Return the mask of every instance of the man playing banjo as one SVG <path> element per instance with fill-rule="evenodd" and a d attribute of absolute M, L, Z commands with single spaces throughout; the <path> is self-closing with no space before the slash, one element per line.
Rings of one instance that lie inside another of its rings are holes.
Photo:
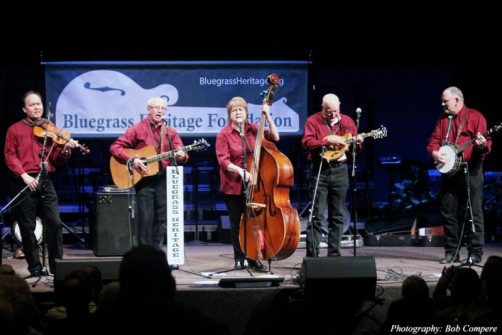
<path fill-rule="evenodd" d="M 460 250 L 462 235 L 467 236 L 468 259 L 472 264 L 481 262 L 484 243 L 484 222 L 482 205 L 483 201 L 483 186 L 484 180 L 483 161 L 491 150 L 492 142 L 490 138 L 485 138 L 487 130 L 487 123 L 485 117 L 478 111 L 467 107 L 464 103 L 464 98 L 461 90 L 456 87 L 449 87 L 443 91 L 441 99 L 443 111 L 436 123 L 434 130 L 428 142 L 427 151 L 430 156 L 436 163 L 438 169 L 442 174 L 440 193 L 440 210 L 444 220 L 444 231 L 446 236 L 445 251 L 445 256 L 439 263 L 446 264 L 460 261 Z M 467 207 L 466 212 L 461 211 L 465 204 Z M 454 149 L 462 146 L 462 151 Z"/>

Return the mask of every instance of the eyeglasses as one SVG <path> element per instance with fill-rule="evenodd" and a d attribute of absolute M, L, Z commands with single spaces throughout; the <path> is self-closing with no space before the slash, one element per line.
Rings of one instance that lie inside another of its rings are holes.
<path fill-rule="evenodd" d="M 166 110 L 167 108 L 168 107 L 160 106 L 150 106 L 149 104 L 148 108 L 158 110 Z"/>

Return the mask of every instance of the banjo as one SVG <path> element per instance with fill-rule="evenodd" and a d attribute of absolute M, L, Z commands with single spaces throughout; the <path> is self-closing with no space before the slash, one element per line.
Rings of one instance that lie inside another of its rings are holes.
<path fill-rule="evenodd" d="M 444 142 L 438 150 L 440 154 L 444 155 L 445 159 L 445 163 L 436 163 L 436 167 L 439 172 L 443 175 L 448 176 L 454 175 L 459 169 L 461 165 L 462 161 L 462 152 L 474 143 L 475 137 L 472 138 L 472 139 L 460 147 L 453 143 Z M 502 129 L 502 123 L 501 123 L 493 127 L 483 134 L 484 137 L 488 137 L 489 135 Z"/>

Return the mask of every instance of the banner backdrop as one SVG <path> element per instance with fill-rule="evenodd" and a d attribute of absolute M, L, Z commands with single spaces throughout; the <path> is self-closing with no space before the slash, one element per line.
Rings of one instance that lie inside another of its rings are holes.
<path fill-rule="evenodd" d="M 282 135 L 301 135 L 307 114 L 308 102 L 308 61 L 218 62 L 46 62 L 46 101 L 53 106 L 55 117 L 52 121 L 58 126 L 70 132 L 74 138 L 118 137 L 123 134 L 128 127 L 147 116 L 147 100 L 153 97 L 161 97 L 167 100 L 166 122 L 177 130 L 181 136 L 197 137 L 202 134 L 208 136 L 215 136 L 227 123 L 226 103 L 234 96 L 242 96 L 248 103 L 250 121 L 258 123 L 263 100 L 262 93 L 270 87 L 267 77 L 274 72 L 280 79 L 279 87 L 271 107 L 271 114 Z"/>

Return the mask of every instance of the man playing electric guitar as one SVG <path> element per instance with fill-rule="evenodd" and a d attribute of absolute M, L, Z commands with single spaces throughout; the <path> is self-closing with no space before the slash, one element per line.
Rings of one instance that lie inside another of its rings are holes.
<path fill-rule="evenodd" d="M 143 159 L 129 154 L 126 148 L 140 149 L 149 146 L 156 148 L 158 154 L 183 147 L 183 143 L 176 130 L 163 124 L 162 120 L 167 108 L 167 102 L 163 98 L 158 97 L 149 99 L 147 105 L 148 117 L 131 126 L 128 130 L 111 145 L 110 150 L 111 154 L 118 160 L 125 162 L 140 173 L 147 174 L 147 164 Z M 173 159 L 179 164 L 187 163 L 188 155 L 184 150 L 177 150 L 172 159 L 168 158 L 151 164 L 160 164 L 159 171 L 156 175 L 143 178 L 137 183 L 130 183 L 135 186 L 138 209 L 137 221 L 139 245 L 150 245 L 160 250 L 164 242 L 167 226 L 166 208 L 167 204 L 166 191 L 166 175 L 165 170 L 166 166 L 174 164 Z"/>
<path fill-rule="evenodd" d="M 460 250 L 462 235 L 467 236 L 468 259 L 473 263 L 479 263 L 482 259 L 484 243 L 484 224 L 482 204 L 483 200 L 483 185 L 484 181 L 483 162 L 486 156 L 491 150 L 492 143 L 490 138 L 486 138 L 480 134 L 485 134 L 487 130 L 487 123 L 485 117 L 478 111 L 467 107 L 464 103 L 463 93 L 456 87 L 450 87 L 443 91 L 441 99 L 443 111 L 438 120 L 428 143 L 427 152 L 439 166 L 449 163 L 447 157 L 440 149 L 446 143 L 456 146 L 461 146 L 474 139 L 473 145 L 466 148 L 463 152 L 464 169 L 459 169 L 456 173 L 442 176 L 440 194 L 440 210 L 444 220 L 444 229 L 446 237 L 445 257 L 439 261 L 444 264 L 460 261 Z M 459 210 L 465 205 L 467 206 L 465 214 Z"/>

